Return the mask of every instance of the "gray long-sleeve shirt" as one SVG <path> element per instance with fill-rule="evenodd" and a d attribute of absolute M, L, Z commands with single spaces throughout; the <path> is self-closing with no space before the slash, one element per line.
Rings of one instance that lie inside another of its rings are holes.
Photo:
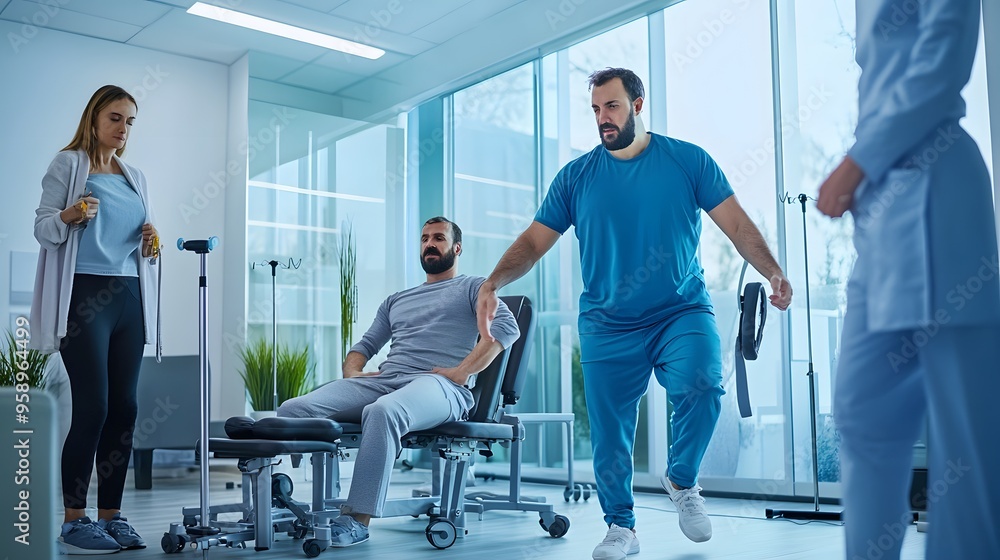
<path fill-rule="evenodd" d="M 34 224 L 34 235 L 41 247 L 36 271 L 34 293 L 30 318 L 31 331 L 30 346 L 46 354 L 58 351 L 61 338 L 75 335 L 82 325 L 67 324 L 80 237 L 80 226 L 65 224 L 60 217 L 62 210 L 77 202 L 85 194 L 90 165 L 89 158 L 83 150 L 59 152 L 54 158 L 42 180 L 42 193 Z M 160 339 L 157 317 L 158 312 L 157 297 L 159 287 L 157 280 L 159 261 L 155 264 L 149 259 L 139 259 L 138 270 L 143 310 L 146 343 L 159 345 Z M 157 225 L 149 200 L 145 177 L 140 170 L 125 163 L 118 156 L 114 156 L 126 179 L 139 195 L 145 212 L 145 222 Z M 104 219 L 115 218 L 115 215 L 105 215 Z"/>
<path fill-rule="evenodd" d="M 427 373 L 436 367 L 454 367 L 467 357 L 475 346 L 478 337 L 476 305 L 479 290 L 485 278 L 460 275 L 451 279 L 422 285 L 390 295 L 380 306 L 372 325 L 359 342 L 350 349 L 370 359 L 391 339 L 390 351 L 385 361 L 378 366 L 381 373 Z M 501 300 L 490 331 L 493 337 L 507 349 L 520 336 L 515 317 Z"/>

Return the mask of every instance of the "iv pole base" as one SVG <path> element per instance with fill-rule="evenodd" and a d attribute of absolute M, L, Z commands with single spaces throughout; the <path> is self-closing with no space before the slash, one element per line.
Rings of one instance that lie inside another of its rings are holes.
<path fill-rule="evenodd" d="M 782 519 L 805 520 L 834 521 L 843 521 L 842 512 L 836 511 L 821 511 L 799 510 L 773 509 L 769 508 L 765 510 L 765 515 L 767 519 Z"/>

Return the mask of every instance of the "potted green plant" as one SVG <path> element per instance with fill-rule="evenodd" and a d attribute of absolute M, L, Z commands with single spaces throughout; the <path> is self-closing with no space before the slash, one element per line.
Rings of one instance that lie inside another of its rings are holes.
<path fill-rule="evenodd" d="M 259 339 L 241 350 L 243 369 L 240 373 L 245 385 L 248 400 L 253 410 L 251 416 L 256 418 L 274 415 L 274 379 L 272 356 L 272 345 L 263 339 Z M 315 365 L 310 363 L 309 348 L 305 346 L 298 350 L 293 350 L 283 344 L 278 347 L 277 361 L 278 406 L 289 399 L 306 394 L 313 388 L 313 377 Z"/>
<path fill-rule="evenodd" d="M 6 344 L 0 357 L 0 386 L 13 386 L 22 382 L 27 383 L 30 388 L 44 390 L 46 386 L 44 371 L 49 356 L 36 350 L 26 348 L 26 342 L 17 340 L 12 333 L 8 330 L 6 334 Z M 20 382 L 17 375 L 23 371 L 25 380 Z"/>
<path fill-rule="evenodd" d="M 353 225 L 349 222 L 343 222 L 341 230 L 341 237 L 338 249 L 340 276 L 341 348 L 341 362 L 346 361 L 346 356 L 353 343 L 353 327 L 358 315 L 358 289 L 356 281 L 356 244 L 353 232 Z"/>
<path fill-rule="evenodd" d="M 289 399 L 304 395 L 313 389 L 315 364 L 310 364 L 309 346 L 303 345 L 299 350 L 292 350 L 286 345 L 281 345 L 278 350 L 277 363 L 278 393 L 279 405 Z"/>
<path fill-rule="evenodd" d="M 274 410 L 273 401 L 274 388 L 273 384 L 272 351 L 271 345 L 263 339 L 259 339 L 240 350 L 240 354 L 243 364 L 243 369 L 240 373 L 245 385 L 247 398 L 253 410 L 252 416 L 257 417 L 265 416 L 268 414 L 255 414 L 269 411 L 273 414 Z"/>

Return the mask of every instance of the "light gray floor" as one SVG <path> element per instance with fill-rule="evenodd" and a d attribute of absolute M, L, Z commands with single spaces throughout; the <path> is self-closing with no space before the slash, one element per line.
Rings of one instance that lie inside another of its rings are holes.
<path fill-rule="evenodd" d="M 570 517 L 571 527 L 565 538 L 551 539 L 539 527 L 537 513 L 488 512 L 482 522 L 475 515 L 467 522 L 471 533 L 448 550 L 435 550 L 425 539 L 426 518 L 416 519 L 411 517 L 373 520 L 370 542 L 344 549 L 328 549 L 318 558 L 357 559 L 405 558 L 409 560 L 484 557 L 511 560 L 555 559 L 589 559 L 593 549 L 606 532 L 596 497 L 587 502 L 564 503 L 559 486 L 527 484 L 525 493 L 545 496 L 548 502 L 556 504 L 556 512 Z M 738 499 L 707 498 L 707 506 L 713 520 L 714 536 L 708 543 L 696 544 L 687 540 L 677 527 L 677 514 L 664 494 L 637 494 L 637 529 L 642 551 L 630 560 L 670 559 L 843 559 L 843 527 L 820 523 L 797 525 L 789 521 L 764 519 L 764 507 L 810 508 L 810 504 L 765 503 Z M 130 474 L 122 510 L 149 544 L 148 549 L 118 553 L 116 558 L 197 558 L 203 554 L 190 550 L 165 557 L 158 541 L 171 522 L 181 521 L 180 507 L 199 505 L 197 473 L 179 478 L 155 478 L 153 491 L 134 491 Z M 205 557 L 246 559 L 305 558 L 299 542 L 283 536 L 270 551 L 256 552 L 251 549 L 211 549 Z M 225 490 L 226 481 L 239 482 L 239 475 L 233 466 L 213 459 L 211 476 L 212 504 L 239 501 L 240 489 Z M 428 471 L 394 472 L 389 496 L 409 496 L 412 489 L 430 481 Z M 902 559 L 922 559 L 925 535 L 910 527 L 904 541 Z M 295 483 L 294 497 L 307 502 L 310 485 L 301 469 L 290 473 Z M 475 490 L 506 492 L 507 481 L 478 482 Z M 345 478 L 345 494 L 350 481 Z"/>

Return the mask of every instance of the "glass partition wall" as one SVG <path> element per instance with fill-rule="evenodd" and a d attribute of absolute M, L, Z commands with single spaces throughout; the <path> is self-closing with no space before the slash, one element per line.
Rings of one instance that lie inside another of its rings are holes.
<path fill-rule="evenodd" d="M 276 301 L 279 345 L 309 346 L 318 384 L 341 377 L 341 309 L 339 251 L 346 228 L 352 227 L 357 249 L 358 319 L 353 327 L 355 343 L 371 322 L 380 303 L 390 293 L 404 288 L 402 268 L 403 210 L 402 183 L 397 163 L 403 153 L 404 131 L 393 122 L 380 124 L 365 123 L 304 110 L 251 100 L 249 108 L 249 129 L 258 141 L 249 158 L 247 192 L 248 316 L 247 343 L 262 338 L 271 341 L 272 267 L 260 265 L 267 260 L 298 264 L 298 268 L 277 268 Z M 372 361 L 377 365 L 388 349 Z"/>

